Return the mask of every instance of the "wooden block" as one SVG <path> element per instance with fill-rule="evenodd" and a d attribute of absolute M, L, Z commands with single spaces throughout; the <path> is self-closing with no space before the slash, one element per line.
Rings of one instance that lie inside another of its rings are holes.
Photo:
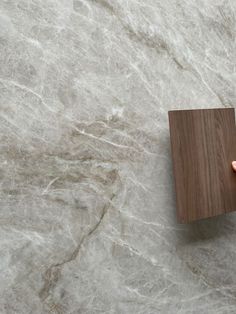
<path fill-rule="evenodd" d="M 180 222 L 185 223 L 200 219 L 214 216 L 236 210 L 236 174 L 232 169 L 231 162 L 236 159 L 236 133 L 234 108 L 226 108 L 224 109 L 212 109 L 184 110 L 168 111 L 169 119 L 172 155 L 174 170 L 177 207 L 177 217 Z"/>

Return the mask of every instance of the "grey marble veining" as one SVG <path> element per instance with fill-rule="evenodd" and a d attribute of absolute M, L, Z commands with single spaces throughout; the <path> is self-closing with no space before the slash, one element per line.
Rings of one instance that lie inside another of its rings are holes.
<path fill-rule="evenodd" d="M 226 314 L 236 312 L 236 213 L 182 226 L 176 222 L 167 112 L 170 109 L 229 107 L 236 105 L 235 45 L 236 19 L 236 2 L 232 0 L 187 1 L 171 0 L 126 1 L 122 0 L 0 0 L 0 251 L 0 314 L 44 314 L 51 313 L 84 314 L 107 313 L 111 314 L 202 313 Z"/>

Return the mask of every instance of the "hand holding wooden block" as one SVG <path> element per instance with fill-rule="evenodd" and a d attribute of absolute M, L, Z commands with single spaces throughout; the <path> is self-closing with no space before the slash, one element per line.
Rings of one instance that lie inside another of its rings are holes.
<path fill-rule="evenodd" d="M 225 108 L 223 109 L 213 109 L 183 110 L 169 111 L 169 119 L 173 162 L 177 203 L 177 214 L 179 221 L 184 223 L 193 221 L 199 219 L 210 217 L 236 210 L 236 175 L 232 168 L 232 161 L 236 159 L 236 132 L 234 110 L 233 108 Z"/>

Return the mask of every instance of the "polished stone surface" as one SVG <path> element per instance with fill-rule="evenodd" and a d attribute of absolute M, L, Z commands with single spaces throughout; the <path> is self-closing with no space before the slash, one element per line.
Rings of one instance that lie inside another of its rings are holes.
<path fill-rule="evenodd" d="M 176 221 L 167 111 L 171 109 L 230 107 L 236 104 L 235 48 L 236 16 L 236 2 L 232 0 L 187 1 L 135 0 L 1 0 L 0 5 L 0 167 L 0 314 L 42 314 L 53 313 L 84 314 L 107 313 L 111 314 L 202 313 L 236 313 L 236 213 L 230 214 L 188 225 L 180 225 Z"/>

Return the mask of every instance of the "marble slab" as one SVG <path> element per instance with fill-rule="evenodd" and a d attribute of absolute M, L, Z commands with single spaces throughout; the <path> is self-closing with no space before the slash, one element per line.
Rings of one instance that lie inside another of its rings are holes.
<path fill-rule="evenodd" d="M 176 219 L 167 111 L 173 109 L 231 107 L 236 105 L 235 46 L 236 16 L 236 2 L 232 0 L 187 1 L 171 0 L 126 1 L 122 0 L 1 0 L 0 5 L 0 263 L 0 314 L 44 314 L 55 313 L 78 314 L 114 314 L 201 313 L 227 314 L 236 312 L 236 275 L 235 270 L 236 248 L 236 215 L 233 213 L 185 226 L 177 223 Z"/>

